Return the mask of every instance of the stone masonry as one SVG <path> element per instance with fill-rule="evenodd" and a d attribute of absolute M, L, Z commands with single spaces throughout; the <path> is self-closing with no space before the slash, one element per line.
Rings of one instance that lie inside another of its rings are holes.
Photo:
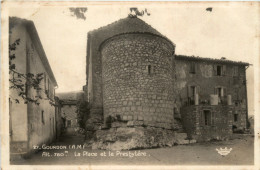
<path fill-rule="evenodd" d="M 172 52 L 174 47 L 167 41 L 157 36 L 144 34 L 130 34 L 126 35 L 120 35 L 105 42 L 102 47 L 102 61 L 103 83 L 103 90 L 104 114 L 105 120 L 108 116 L 119 117 L 123 120 L 130 121 L 144 121 L 144 125 L 148 125 L 170 129 L 173 122 L 173 82 L 172 77 L 173 73 L 172 64 Z"/>
<path fill-rule="evenodd" d="M 247 121 L 246 69 L 249 65 L 248 63 L 236 62 L 224 59 L 212 59 L 188 56 L 175 55 L 175 45 L 166 37 L 137 17 L 128 17 L 88 33 L 87 54 L 87 81 L 84 87 L 87 100 L 90 105 L 90 118 L 86 123 L 87 130 L 91 132 L 93 138 L 86 141 L 93 148 L 113 150 L 124 150 L 142 148 L 149 148 L 165 146 L 172 146 L 176 144 L 186 144 L 198 141 L 205 141 L 214 139 L 219 140 L 228 139 L 236 129 L 245 129 Z"/>

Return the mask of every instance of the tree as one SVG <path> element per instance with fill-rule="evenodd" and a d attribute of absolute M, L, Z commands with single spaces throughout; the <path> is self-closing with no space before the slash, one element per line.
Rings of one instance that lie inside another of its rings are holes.
<path fill-rule="evenodd" d="M 16 57 L 15 53 L 14 53 L 17 47 L 20 43 L 20 39 L 18 39 L 13 42 L 14 43 L 9 44 L 9 82 L 10 84 L 9 89 L 13 89 L 17 90 L 18 94 L 18 96 L 22 97 L 22 98 L 26 104 L 29 102 L 35 103 L 35 104 L 39 105 L 39 99 L 41 99 L 43 98 L 39 95 L 35 96 L 35 98 L 32 98 L 27 95 L 27 92 L 29 88 L 33 88 L 38 91 L 41 90 L 40 85 L 40 83 L 43 78 L 43 73 L 36 74 L 28 73 L 27 74 L 21 73 L 17 70 L 16 71 L 16 66 L 13 62 L 13 61 Z M 11 98 L 11 96 L 10 95 L 10 99 L 15 100 L 16 103 L 20 103 L 20 100 L 17 98 Z"/>
<path fill-rule="evenodd" d="M 148 16 L 152 15 L 147 11 L 146 7 L 144 10 L 140 10 L 137 8 L 136 7 L 132 7 L 131 9 L 130 7 L 130 13 L 127 15 L 130 17 L 144 16 L 146 14 Z"/>
<path fill-rule="evenodd" d="M 85 125 L 88 118 L 89 120 L 90 112 L 89 103 L 85 101 L 81 100 L 79 100 L 77 104 L 77 118 L 80 128 L 85 129 Z"/>

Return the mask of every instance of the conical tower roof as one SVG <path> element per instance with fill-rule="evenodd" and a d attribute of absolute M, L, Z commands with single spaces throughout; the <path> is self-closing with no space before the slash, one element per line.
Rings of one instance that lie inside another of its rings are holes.
<path fill-rule="evenodd" d="M 94 44 L 99 46 L 102 42 L 114 36 L 122 34 L 133 33 L 146 33 L 156 35 L 162 37 L 166 39 L 172 43 L 168 38 L 164 36 L 159 32 L 148 24 L 142 20 L 136 17 L 127 17 L 122 19 L 121 19 L 108 25 L 89 32 L 89 36 L 90 36 L 95 39 L 95 43 Z"/>

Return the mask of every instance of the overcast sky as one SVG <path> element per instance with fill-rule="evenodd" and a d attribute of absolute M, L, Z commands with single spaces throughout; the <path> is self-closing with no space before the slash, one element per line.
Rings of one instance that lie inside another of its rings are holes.
<path fill-rule="evenodd" d="M 132 4 L 110 5 L 101 5 L 97 2 L 92 4 L 80 3 L 88 8 L 86 15 L 86 20 L 78 19 L 70 13 L 68 6 L 47 6 L 29 5 L 26 7 L 13 8 L 9 10 L 10 16 L 15 16 L 33 21 L 35 25 L 52 69 L 59 86 L 56 92 L 63 92 L 81 90 L 86 81 L 86 54 L 87 32 L 94 29 L 104 26 L 127 16 L 129 12 L 129 7 L 147 8 L 151 15 L 149 16 L 139 17 L 163 34 L 176 44 L 176 54 L 191 55 L 212 58 L 218 58 L 225 57 L 231 60 L 248 62 L 254 64 L 258 55 L 257 49 L 259 48 L 257 32 L 258 25 L 257 14 L 257 6 L 251 3 L 237 3 L 233 2 L 225 3 L 156 3 L 151 3 L 143 4 L 139 1 L 138 4 Z M 253 75 L 254 65 L 247 70 L 249 105 L 249 111 L 253 112 L 253 85 L 254 79 Z M 212 12 L 206 11 L 206 7 L 213 7 Z"/>

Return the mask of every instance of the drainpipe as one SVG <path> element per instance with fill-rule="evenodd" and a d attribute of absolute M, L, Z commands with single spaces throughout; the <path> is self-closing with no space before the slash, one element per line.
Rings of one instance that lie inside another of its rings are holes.
<path fill-rule="evenodd" d="M 247 84 L 246 75 L 246 71 L 249 67 L 249 65 L 247 66 L 245 66 L 245 76 L 244 80 L 245 84 L 246 100 L 246 128 L 248 129 L 249 128 L 248 113 L 248 104 L 247 89 Z"/>

